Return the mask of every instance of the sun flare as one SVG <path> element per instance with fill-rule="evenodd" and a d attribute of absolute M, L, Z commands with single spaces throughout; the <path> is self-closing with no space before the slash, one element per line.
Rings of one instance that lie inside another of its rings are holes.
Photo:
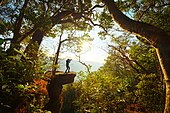
<path fill-rule="evenodd" d="M 82 52 L 85 52 L 91 49 L 92 45 L 90 42 L 83 42 L 81 48 L 82 46 Z"/>

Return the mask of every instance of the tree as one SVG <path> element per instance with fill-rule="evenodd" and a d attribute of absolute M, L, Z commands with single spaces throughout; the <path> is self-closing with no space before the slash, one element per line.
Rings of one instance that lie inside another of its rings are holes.
<path fill-rule="evenodd" d="M 166 86 L 166 101 L 164 113 L 169 113 L 170 111 L 170 37 L 168 33 L 161 29 L 150 24 L 133 20 L 124 15 L 117 7 L 114 1 L 106 0 L 102 1 L 107 5 L 109 11 L 114 19 L 119 25 L 119 26 L 128 31 L 137 35 L 145 40 L 147 40 L 147 42 L 155 48 L 159 61 L 163 73 Z"/>
<path fill-rule="evenodd" d="M 72 106 L 72 110 L 79 112 L 121 112 L 129 111 L 133 112 L 138 110 L 139 111 L 147 113 L 154 112 L 162 112 L 164 105 L 164 94 L 162 85 L 164 85 L 160 79 L 160 72 L 158 64 L 157 58 L 155 58 L 155 53 L 154 49 L 149 46 L 142 43 L 134 39 L 130 38 L 132 36 L 126 35 L 122 35 L 117 37 L 112 37 L 113 40 L 109 46 L 113 46 L 109 49 L 109 55 L 105 61 L 105 63 L 97 72 L 85 73 L 80 73 L 80 75 L 85 77 L 66 89 L 64 93 L 64 105 L 63 111 L 70 109 L 70 106 Z M 68 103 L 69 97 L 73 102 Z M 156 99 L 159 97 L 159 100 Z M 70 93 L 72 94 L 70 97 Z"/>
<path fill-rule="evenodd" d="M 91 2 L 85 3 L 82 1 L 77 2 L 73 1 L 33 1 L 26 0 L 24 1 L 17 1 L 7 2 L 1 9 L 0 7 L 1 12 L 0 15 L 2 19 L 1 25 L 2 29 L 1 34 L 5 37 L 3 38 L 7 38 L 8 37 L 2 34 L 8 34 L 6 33 L 12 32 L 12 37 L 9 50 L 9 53 L 12 54 L 13 48 L 20 49 L 21 42 L 26 38 L 28 37 L 32 37 L 28 46 L 25 50 L 25 53 L 30 54 L 29 49 L 33 45 L 37 42 L 37 46 L 35 50 L 38 50 L 40 44 L 44 36 L 52 36 L 52 35 L 51 31 L 55 29 L 60 32 L 61 25 L 65 24 L 69 24 L 66 29 L 76 29 L 83 30 L 87 29 L 87 26 L 90 30 L 91 26 L 90 23 L 94 24 L 91 20 L 90 18 L 92 14 L 91 12 L 93 12 L 88 8 L 91 7 Z M 60 27 L 56 27 L 56 25 Z M 32 55 L 27 55 L 30 56 Z"/>
<path fill-rule="evenodd" d="M 49 0 L 33 1 L 28 0 L 20 1 L 16 1 L 10 0 L 12 1 L 6 1 L 0 8 L 0 19 L 1 17 L 0 26 L 0 32 L 4 39 L 9 39 L 10 43 L 10 47 L 8 51 L 8 55 L 18 54 L 19 53 L 13 50 L 15 48 L 19 50 L 22 42 L 24 39 L 32 37 L 25 51 L 28 55 L 28 56 L 32 57 L 36 56 L 41 42 L 44 37 L 50 35 L 51 31 L 55 26 L 59 26 L 59 30 L 61 28 L 61 24 L 67 24 L 76 29 L 90 28 L 92 25 L 96 26 L 91 19 L 93 9 L 101 6 L 97 5 L 90 9 L 88 8 L 92 7 L 91 1 L 78 0 L 78 2 L 73 0 L 69 1 L 52 0 L 48 1 Z M 154 19 L 148 19 L 153 16 L 153 12 L 159 13 L 159 17 L 162 13 L 169 14 L 169 1 L 164 1 L 162 5 L 162 1 L 151 0 L 151 1 L 140 0 L 140 3 L 145 4 L 142 6 L 147 6 L 142 9 L 138 8 L 138 2 L 129 0 L 127 2 L 123 2 L 120 0 L 120 4 L 113 1 L 103 0 L 103 1 L 107 6 L 110 12 L 114 19 L 121 27 L 129 32 L 137 34 L 138 38 L 144 42 L 153 46 L 157 52 L 157 54 L 164 77 L 166 85 L 166 100 L 165 113 L 170 112 L 170 40 L 168 32 L 170 27 L 162 26 L 162 17 L 158 23 L 151 21 Z M 129 18 L 120 11 L 123 10 L 129 10 L 132 8 L 139 9 L 134 13 L 136 13 L 135 18 L 139 19 L 140 21 L 133 20 Z M 104 26 L 107 30 L 112 29 L 111 24 L 109 26 L 109 22 L 113 20 L 103 12 L 100 18 L 104 18 L 102 24 L 106 23 L 106 26 Z M 30 53 L 27 51 L 33 48 L 30 47 L 36 43 L 38 44 L 35 50 L 35 54 Z M 164 8 L 162 10 L 158 10 L 159 6 Z M 167 17 L 165 25 L 169 22 Z M 157 9 L 154 9 L 153 6 L 157 7 Z M 137 16 L 137 11 L 140 13 Z M 147 21 L 149 23 L 143 23 Z M 157 21 L 159 20 L 157 17 Z M 119 6 L 119 8 L 116 7 Z"/>

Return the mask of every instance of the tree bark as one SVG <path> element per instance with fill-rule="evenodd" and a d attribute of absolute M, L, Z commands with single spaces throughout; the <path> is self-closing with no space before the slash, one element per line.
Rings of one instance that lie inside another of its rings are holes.
<path fill-rule="evenodd" d="M 147 40 L 147 42 L 155 48 L 157 52 L 157 54 L 161 68 L 163 73 L 166 86 L 166 101 L 165 106 L 164 113 L 170 113 L 170 38 L 169 34 L 165 32 L 165 31 L 154 26 L 149 24 L 133 20 L 128 17 L 121 12 L 116 6 L 114 1 L 108 0 L 103 0 L 103 1 L 106 5 L 113 18 L 119 25 L 119 26 L 128 31 L 141 37 L 146 40 Z"/>
<path fill-rule="evenodd" d="M 44 36 L 43 32 L 39 29 L 37 29 L 34 33 L 30 42 L 26 48 L 24 52 L 25 53 L 26 53 L 28 57 L 32 57 L 34 60 L 37 56 L 38 50 Z"/>
<path fill-rule="evenodd" d="M 62 34 L 59 39 L 59 44 L 57 49 L 57 53 L 56 51 L 53 63 L 54 66 L 52 70 L 52 74 L 54 77 L 56 70 L 55 64 L 56 65 L 58 65 L 58 62 L 60 50 L 62 42 L 61 40 Z"/>
<path fill-rule="evenodd" d="M 15 48 L 19 50 L 20 49 L 20 45 L 21 33 L 20 32 L 24 16 L 25 8 L 26 10 L 29 0 L 25 0 L 22 8 L 20 11 L 20 12 L 17 18 L 16 19 L 14 26 L 13 32 L 14 34 L 13 39 L 11 41 L 10 47 L 7 52 L 9 55 L 15 55 L 16 53 L 13 49 Z"/>
<path fill-rule="evenodd" d="M 72 40 L 69 38 L 67 38 L 63 40 L 61 40 L 63 34 L 61 34 L 59 40 L 58 48 L 57 49 L 57 53 L 56 51 L 53 63 L 54 66 L 52 70 L 52 75 L 54 76 L 56 72 L 56 68 L 55 65 L 58 65 L 59 56 L 62 44 L 67 41 Z"/>

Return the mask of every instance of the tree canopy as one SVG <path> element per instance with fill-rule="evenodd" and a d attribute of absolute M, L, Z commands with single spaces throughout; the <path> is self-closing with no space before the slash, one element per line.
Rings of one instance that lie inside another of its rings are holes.
<path fill-rule="evenodd" d="M 43 73 L 47 70 L 46 65 L 55 70 L 53 74 L 55 75 L 56 68 L 58 68 L 59 62 L 58 62 L 60 54 L 63 48 L 72 52 L 81 52 L 81 45 L 82 41 L 92 41 L 95 37 L 90 37 L 88 33 L 93 27 L 97 27 L 101 28 L 98 34 L 102 40 L 109 39 L 110 41 L 108 45 L 108 56 L 103 66 L 95 72 L 90 72 L 88 65 L 87 65 L 79 60 L 79 62 L 86 66 L 88 69 L 88 73 L 82 72 L 78 73 L 81 79 L 71 86 L 67 86 L 63 92 L 63 112 L 69 112 L 65 109 L 70 109 L 71 112 L 132 112 L 131 109 L 134 111 L 148 112 L 161 112 L 168 113 L 170 110 L 170 59 L 170 2 L 167 0 L 125 0 L 127 1 L 121 0 L 97 0 L 95 1 L 87 0 L 3 0 L 0 3 L 0 75 L 1 96 L 0 97 L 1 103 L 0 112 L 24 112 L 25 109 L 28 112 L 47 112 L 44 108 L 45 104 L 48 103 L 48 92 L 46 88 L 49 81 L 49 76 Z M 58 38 L 59 42 L 56 46 L 57 49 L 55 57 L 52 61 L 54 63 L 49 65 L 49 57 L 41 50 L 40 46 L 44 38 Z M 66 104 L 65 102 L 68 98 L 72 101 Z M 62 37 L 63 33 L 67 37 Z"/>

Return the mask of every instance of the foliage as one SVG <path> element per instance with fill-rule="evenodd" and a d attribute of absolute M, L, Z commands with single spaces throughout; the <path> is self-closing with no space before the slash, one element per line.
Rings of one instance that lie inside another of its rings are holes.
<path fill-rule="evenodd" d="M 141 72 L 145 73 L 149 73 L 147 74 L 152 73 L 159 74 L 160 72 L 160 68 L 158 62 L 158 58 L 157 60 L 155 49 L 149 46 L 145 45 L 141 43 L 136 43 L 129 51 L 129 56 L 133 59 L 140 64 L 141 64 L 141 68 L 140 66 L 136 67 L 142 71 L 139 72 L 143 73 Z"/>
<path fill-rule="evenodd" d="M 46 88 L 47 82 L 41 79 L 34 79 L 34 82 L 29 84 L 28 83 L 25 85 L 20 84 L 17 86 L 16 87 L 18 90 L 20 97 L 21 98 L 23 98 L 23 101 L 16 107 L 15 112 L 20 113 L 24 111 L 24 110 L 28 112 L 40 113 L 44 113 L 46 111 L 42 110 L 48 99 L 47 100 L 47 95 L 48 93 Z"/>
<path fill-rule="evenodd" d="M 80 54 L 82 41 L 92 40 L 87 33 L 91 30 L 93 25 L 98 25 L 91 22 L 94 21 L 101 24 L 105 31 L 98 32 L 102 40 L 111 37 L 111 42 L 109 54 L 105 64 L 97 72 L 89 73 L 81 73 L 81 79 L 71 86 L 67 86 L 63 93 L 64 97 L 63 113 L 67 108 L 71 112 L 91 112 L 95 113 L 106 112 L 125 112 L 126 109 L 129 112 L 136 112 L 137 110 L 141 112 L 161 112 L 164 106 L 164 92 L 160 69 L 157 58 L 156 58 L 154 49 L 137 41 L 127 33 L 119 36 L 114 36 L 113 32 L 114 28 L 114 23 L 106 8 L 99 10 L 99 13 L 91 10 L 92 5 L 91 1 L 81 0 L 78 2 L 74 0 L 69 1 L 51 0 L 31 1 L 27 0 L 15 1 L 11 0 L 9 1 L 5 1 L 0 8 L 0 70 L 0 99 L 1 103 L 0 108 L 0 112 L 49 112 L 42 109 L 47 100 L 47 93 L 46 88 L 47 82 L 41 79 L 44 79 L 42 73 L 46 68 L 44 65 L 48 63 L 44 54 L 37 54 L 34 47 L 29 50 L 32 55 L 29 56 L 22 51 L 22 48 L 12 48 L 11 44 L 23 46 L 24 50 L 26 45 L 24 41 L 28 44 L 36 29 L 42 31 L 43 36 L 50 37 L 56 37 L 61 31 L 68 35 L 69 42 L 62 44 L 66 50 L 71 49 L 72 52 L 79 52 Z M 170 31 L 169 16 L 169 1 L 157 0 L 125 0 L 118 0 L 116 4 L 125 14 L 134 19 L 148 23 L 163 29 L 168 32 Z M 6 40 L 10 41 L 9 46 L 18 54 L 9 54 L 6 47 Z M 67 15 L 58 16 L 65 13 L 65 11 L 72 12 Z M 99 4 L 102 0 L 98 0 L 94 2 Z M 74 34 L 75 30 L 79 30 Z M 65 104 L 70 99 L 69 103 Z M 83 30 L 86 32 L 79 32 Z M 37 48 L 39 50 L 39 44 Z"/>
<path fill-rule="evenodd" d="M 1 96 L 1 111 L 6 112 L 13 112 L 17 107 L 18 112 L 24 112 L 25 109 L 29 112 L 41 112 L 35 110 L 41 110 L 45 101 L 47 95 L 42 94 L 44 91 L 44 89 L 39 92 L 34 92 L 34 90 L 39 90 L 37 85 L 32 83 L 35 78 L 43 78 L 42 72 L 47 69 L 43 66 L 47 63 L 46 57 L 43 57 L 43 54 L 38 53 L 39 45 L 39 41 L 37 45 L 36 42 L 31 42 L 37 40 L 43 40 L 37 38 L 43 38 L 43 36 L 49 37 L 53 37 L 58 36 L 59 32 L 63 29 L 67 30 L 69 35 L 73 33 L 71 32 L 76 29 L 81 30 L 90 30 L 92 26 L 84 21 L 93 14 L 88 13 L 88 10 L 92 5 L 90 1 L 87 3 L 83 3 L 72 1 L 58 1 L 54 0 L 50 1 L 31 1 L 27 0 L 15 1 L 8 1 L 0 7 L 0 43 L 4 48 L 0 47 L 0 57 L 1 61 L 0 72 L 1 76 L 0 86 L 3 88 L 0 90 Z M 82 38 L 85 40 L 90 37 L 85 33 L 82 37 L 70 37 L 74 39 L 65 45 L 70 45 L 79 44 Z M 40 32 L 37 37 L 35 35 L 37 28 Z M 5 40 L 9 40 L 9 47 L 6 46 Z M 64 15 L 65 12 L 72 12 L 68 14 Z M 75 48 L 79 50 L 79 47 Z M 37 39 L 32 39 L 36 37 Z M 28 46 L 28 51 L 26 50 Z M 19 104 L 24 104 L 23 106 Z M 40 86 L 43 84 L 39 84 Z M 80 15 L 81 17 L 77 16 Z"/>
<path fill-rule="evenodd" d="M 140 105 L 147 109 L 154 109 L 156 111 L 160 111 L 164 110 L 162 109 L 164 106 L 164 102 L 163 104 L 164 99 L 164 95 L 165 93 L 163 89 L 162 88 L 162 84 L 160 80 L 160 77 L 154 74 L 146 75 L 144 74 L 139 77 L 140 81 L 137 85 L 136 84 L 137 90 L 136 89 L 135 93 L 138 99 L 138 101 Z"/>
<path fill-rule="evenodd" d="M 39 68 L 41 63 L 36 62 L 38 61 L 33 61 L 23 53 L 17 50 L 14 51 L 18 52 L 18 55 L 12 56 L 8 56 L 7 53 L 2 50 L 1 49 L 0 56 L 1 61 L 0 64 L 0 88 L 1 86 L 0 93 L 1 93 L 0 98 L 1 104 L 0 108 L 0 112 L 14 112 L 14 111 L 19 113 L 24 112 L 24 110 L 28 111 L 29 112 L 40 112 L 36 110 L 42 110 L 43 107 L 46 102 L 47 98 L 47 93 L 46 88 L 47 82 L 41 79 L 35 79 L 41 77 L 42 79 L 42 73 L 40 67 L 38 70 L 37 65 Z"/>
<path fill-rule="evenodd" d="M 125 49 L 121 46 L 124 46 L 117 41 L 117 48 L 111 49 L 108 57 L 103 67 L 101 67 L 98 71 L 90 73 L 91 74 L 81 73 L 83 78 L 78 81 L 71 86 L 68 86 L 65 90 L 63 95 L 64 97 L 63 109 L 63 113 L 67 110 L 70 110 L 76 112 L 90 112 L 94 113 L 111 112 L 117 112 L 121 113 L 126 112 L 144 112 L 148 113 L 153 112 L 162 112 L 164 105 L 164 95 L 165 93 L 163 87 L 163 83 L 161 79 L 161 74 L 159 70 L 158 63 L 157 59 L 155 59 L 155 53 L 151 47 L 143 45 L 139 42 L 135 43 L 131 40 L 134 43 L 129 43 L 128 47 Z M 139 63 L 135 65 L 135 62 L 131 62 L 127 63 L 126 61 L 129 60 L 123 55 L 127 55 L 128 51 L 129 52 L 128 56 Z M 139 65 L 139 64 L 145 67 L 147 71 L 143 71 Z M 145 56 L 150 60 L 146 61 Z M 140 71 L 135 71 L 134 68 L 135 68 Z M 69 99 L 70 98 L 70 102 L 67 102 Z M 159 71 L 152 71 L 157 70 Z M 129 64 L 132 63 L 132 65 Z M 115 40 L 114 43 L 115 45 Z"/>
<path fill-rule="evenodd" d="M 107 77 L 99 75 L 99 74 L 94 73 L 88 76 L 87 76 L 86 80 L 74 84 L 72 90 L 73 94 L 75 94 L 76 98 L 74 102 L 75 113 L 76 112 L 94 112 L 92 113 L 106 112 L 119 111 L 120 113 L 121 107 L 124 105 L 121 103 L 124 103 L 119 96 L 118 92 L 112 92 L 113 90 L 117 91 L 118 89 L 118 87 L 116 85 L 115 80 L 116 79 L 111 76 L 107 76 Z M 74 96 L 73 100 L 75 98 Z"/>

